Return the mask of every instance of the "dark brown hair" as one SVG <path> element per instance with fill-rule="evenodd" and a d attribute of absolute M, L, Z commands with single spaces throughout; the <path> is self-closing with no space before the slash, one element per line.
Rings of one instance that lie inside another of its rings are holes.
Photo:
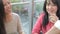
<path fill-rule="evenodd" d="M 6 34 L 5 26 L 4 25 L 5 13 L 4 7 L 3 0 L 0 0 L 0 34 Z"/>

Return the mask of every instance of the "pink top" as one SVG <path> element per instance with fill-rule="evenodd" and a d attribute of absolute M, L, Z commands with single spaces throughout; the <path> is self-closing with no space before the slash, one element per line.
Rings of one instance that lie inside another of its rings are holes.
<path fill-rule="evenodd" d="M 46 25 L 46 29 L 44 29 L 42 25 L 42 21 L 44 16 L 44 13 L 42 13 L 39 17 L 37 21 L 32 30 L 32 34 L 36 33 L 40 34 L 40 31 L 44 32 L 42 33 L 45 34 L 53 25 L 53 23 L 49 22 L 47 26 Z"/>

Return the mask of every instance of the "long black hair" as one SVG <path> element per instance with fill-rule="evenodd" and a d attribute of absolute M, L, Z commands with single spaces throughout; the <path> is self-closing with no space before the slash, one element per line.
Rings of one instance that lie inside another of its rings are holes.
<path fill-rule="evenodd" d="M 5 26 L 4 25 L 5 13 L 4 7 L 3 0 L 0 0 L 0 34 L 6 34 Z"/>
<path fill-rule="evenodd" d="M 46 12 L 46 8 L 47 0 L 45 0 L 43 8 L 43 10 L 45 14 L 43 20 L 43 25 L 42 23 L 43 27 L 47 27 L 46 26 L 49 22 L 49 20 L 48 15 L 49 17 L 47 10 Z M 58 9 L 56 14 L 60 21 L 60 0 L 49 0 L 53 2 L 53 4 L 57 5 L 57 7 Z"/>

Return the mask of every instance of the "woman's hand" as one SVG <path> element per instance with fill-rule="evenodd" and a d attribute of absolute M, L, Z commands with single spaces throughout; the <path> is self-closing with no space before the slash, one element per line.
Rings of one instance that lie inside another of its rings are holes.
<path fill-rule="evenodd" d="M 55 23 L 58 19 L 59 18 L 55 15 L 57 14 L 51 14 L 49 17 L 49 21 L 53 23 Z"/>

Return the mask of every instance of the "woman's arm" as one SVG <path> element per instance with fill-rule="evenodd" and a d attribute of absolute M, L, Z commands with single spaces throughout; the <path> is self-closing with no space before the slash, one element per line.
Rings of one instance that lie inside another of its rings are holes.
<path fill-rule="evenodd" d="M 32 30 L 32 34 L 40 34 L 41 26 L 42 25 L 38 22 L 37 21 Z"/>
<path fill-rule="evenodd" d="M 17 30 L 19 34 L 24 34 L 23 29 L 22 31 L 22 26 L 21 21 L 19 16 L 18 15 L 17 26 Z"/>
<path fill-rule="evenodd" d="M 58 20 L 51 29 L 47 32 L 44 34 L 60 34 L 60 20 Z"/>
<path fill-rule="evenodd" d="M 43 16 L 45 15 L 41 14 L 37 20 L 35 25 L 34 26 L 32 30 L 32 34 L 40 34 L 42 24 Z"/>

